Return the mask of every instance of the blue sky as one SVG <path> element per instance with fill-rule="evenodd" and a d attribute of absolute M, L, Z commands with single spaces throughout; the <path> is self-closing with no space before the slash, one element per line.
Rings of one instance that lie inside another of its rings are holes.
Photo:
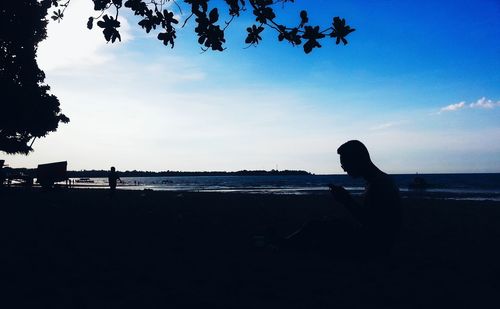
<path fill-rule="evenodd" d="M 40 163 L 68 160 L 70 169 L 106 169 L 113 164 L 120 170 L 229 170 L 252 169 L 302 169 L 317 173 L 341 173 L 336 148 L 348 139 L 359 139 L 367 145 L 376 164 L 389 173 L 440 172 L 500 172 L 500 8 L 499 1 L 298 1 L 277 9 L 279 21 L 295 24 L 301 9 L 308 9 L 311 23 L 327 25 L 335 15 L 343 17 L 357 30 L 348 37 L 350 44 L 336 46 L 333 41 L 325 40 L 322 48 L 305 55 L 301 48 L 278 42 L 274 31 L 265 29 L 263 42 L 256 48 L 245 49 L 245 28 L 253 23 L 249 13 L 238 19 L 227 30 L 227 50 L 221 53 L 212 52 L 200 53 L 191 24 L 179 30 L 175 49 L 164 47 L 154 33 L 148 35 L 136 25 L 138 20 L 129 14 L 122 13 L 122 43 L 106 44 L 99 29 L 87 30 L 85 24 L 92 11 L 91 0 L 73 0 L 62 22 L 49 24 L 49 37 L 39 47 L 39 66 L 46 71 L 46 80 L 60 100 L 64 113 L 71 118 L 71 122 L 35 144 L 35 152 L 27 156 L 6 156 L 9 165 L 33 167 Z"/>

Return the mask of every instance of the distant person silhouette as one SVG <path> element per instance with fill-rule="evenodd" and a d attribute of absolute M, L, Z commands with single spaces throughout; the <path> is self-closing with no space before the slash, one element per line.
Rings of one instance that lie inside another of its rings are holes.
<path fill-rule="evenodd" d="M 349 256 L 357 256 L 384 255 L 390 251 L 399 233 L 400 223 L 400 201 L 399 190 L 390 176 L 383 172 L 371 161 L 369 153 L 364 144 L 356 140 L 351 140 L 340 146 L 337 151 L 340 156 L 341 167 L 353 178 L 363 177 L 366 182 L 366 188 L 362 205 L 358 203 L 343 187 L 334 185 L 329 186 L 334 199 L 339 203 L 345 206 L 355 219 L 353 224 L 343 221 L 334 220 L 326 221 L 312 221 L 306 224 L 300 229 L 285 239 L 285 245 L 295 247 L 315 247 L 321 251 L 325 250 L 337 254 Z"/>
<path fill-rule="evenodd" d="M 117 184 L 117 180 L 121 180 L 118 175 L 118 174 L 115 169 L 115 167 L 111 167 L 111 168 L 108 174 L 108 181 L 110 188 L 110 194 L 113 196 L 116 189 Z"/>
<path fill-rule="evenodd" d="M 5 173 L 3 167 L 5 161 L 4 160 L 0 160 L 0 187 L 2 187 L 5 180 Z"/>

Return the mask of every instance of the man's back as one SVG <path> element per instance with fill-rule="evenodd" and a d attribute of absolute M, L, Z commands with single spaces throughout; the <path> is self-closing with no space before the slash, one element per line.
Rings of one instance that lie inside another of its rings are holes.
<path fill-rule="evenodd" d="M 399 233 L 401 221 L 400 201 L 399 190 L 390 176 L 380 171 L 374 178 L 369 181 L 366 191 L 364 201 L 364 208 L 365 214 L 362 219 L 363 229 L 368 241 L 374 246 L 380 246 L 387 250 L 394 242 Z"/>

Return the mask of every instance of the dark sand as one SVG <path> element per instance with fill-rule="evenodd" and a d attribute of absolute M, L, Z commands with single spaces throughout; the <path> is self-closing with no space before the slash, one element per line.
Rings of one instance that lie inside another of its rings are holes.
<path fill-rule="evenodd" d="M 373 261 L 347 261 L 312 253 L 277 252 L 255 246 L 253 236 L 273 226 L 280 235 L 288 234 L 308 219 L 345 215 L 341 208 L 335 207 L 329 195 L 312 195 L 304 196 L 118 191 L 112 199 L 105 190 L 60 190 L 52 192 L 28 191 L 16 187 L 0 191 L 1 248 L 0 257 L 1 280 L 3 284 L 0 308 L 305 308 L 500 308 L 500 203 L 412 199 L 403 199 L 403 231 L 392 256 L 384 263 Z"/>

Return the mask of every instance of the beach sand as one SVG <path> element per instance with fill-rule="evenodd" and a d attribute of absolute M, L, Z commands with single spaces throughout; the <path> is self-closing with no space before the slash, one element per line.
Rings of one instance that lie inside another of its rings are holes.
<path fill-rule="evenodd" d="M 22 188 L 4 188 L 0 193 L 1 247 L 0 260 L 3 301 L 2 308 L 30 307 L 37 308 L 500 308 L 500 202 L 417 199 L 403 199 L 403 224 L 401 236 L 392 255 L 383 262 L 343 260 L 315 253 L 275 251 L 260 245 L 256 236 L 274 229 L 278 235 L 287 235 L 307 220 L 346 216 L 346 211 L 334 203 L 329 195 L 275 195 L 265 194 L 152 192 L 119 190 L 112 198 L 106 190 L 84 189 L 61 189 L 50 192 L 28 191 Z"/>

